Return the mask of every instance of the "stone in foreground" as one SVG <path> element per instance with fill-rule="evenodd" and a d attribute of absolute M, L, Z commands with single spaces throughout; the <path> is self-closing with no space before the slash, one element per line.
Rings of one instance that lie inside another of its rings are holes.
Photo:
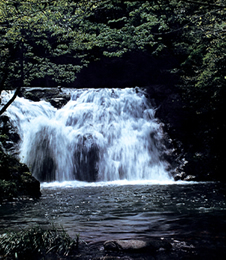
<path fill-rule="evenodd" d="M 160 249 L 168 250 L 172 247 L 170 243 L 163 239 L 155 239 L 146 241 L 142 240 L 109 240 L 104 243 L 104 249 L 107 251 L 144 251 L 148 250 L 152 251 L 156 251 Z"/>

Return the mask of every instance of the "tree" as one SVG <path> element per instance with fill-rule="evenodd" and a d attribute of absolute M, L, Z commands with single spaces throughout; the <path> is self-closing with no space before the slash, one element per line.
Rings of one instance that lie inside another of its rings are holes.
<path fill-rule="evenodd" d="M 205 47 L 213 40 L 212 43 L 217 42 L 213 38 L 221 39 L 219 30 L 224 31 L 223 14 L 225 10 L 222 0 L 201 1 L 185 0 L 177 1 L 173 0 L 167 1 L 163 0 L 143 1 L 99 0 L 88 1 L 84 0 L 70 1 L 62 0 L 57 1 L 51 0 L 30 0 L 22 1 L 14 0 L 10 1 L 4 0 L 0 2 L 0 54 L 1 58 L 0 67 L 0 90 L 30 85 L 34 79 L 48 77 L 58 84 L 74 82 L 78 72 L 92 61 L 99 60 L 105 56 L 110 57 L 122 57 L 125 53 L 133 51 L 143 51 L 150 55 L 164 55 L 164 51 L 173 53 L 183 65 L 179 68 L 175 68 L 175 72 L 179 69 L 184 83 L 188 86 L 198 86 L 207 71 L 208 63 L 207 64 L 208 51 Z M 206 54 L 206 65 L 202 64 L 203 59 Z M 185 87 L 188 91 L 194 87 Z"/>
<path fill-rule="evenodd" d="M 77 72 L 87 63 L 82 52 L 82 47 L 80 52 L 72 53 L 74 46 L 81 45 L 81 38 L 79 25 L 82 21 L 83 12 L 87 15 L 92 11 L 93 5 L 92 1 L 64 1 L 66 0 L 56 1 L 49 0 L 43 1 L 34 0 L 20 1 L 14 0 L 10 1 L 4 0 L 0 4 L 0 55 L 1 59 L 0 66 L 0 94 L 3 89 L 17 89 L 11 101 L 1 109 L 0 114 L 2 114 L 14 99 L 22 86 L 29 86 L 33 79 L 48 76 L 52 76 L 56 82 L 69 82 L 74 80 Z"/>
<path fill-rule="evenodd" d="M 104 56 L 113 57 L 118 57 L 133 49 L 143 49 L 148 46 L 152 48 L 156 51 L 160 51 L 163 45 L 156 40 L 150 30 L 151 28 L 158 27 L 160 23 L 162 29 L 165 26 L 164 21 L 158 21 L 156 14 L 151 12 L 154 10 L 149 2 L 140 2 L 106 1 L 102 0 L 87 1 L 83 0 L 77 1 L 30 0 L 22 1 L 14 0 L 10 1 L 4 0 L 0 3 L 0 54 L 1 58 L 0 67 L 0 92 L 4 89 L 17 89 L 13 97 L 9 103 L 1 109 L 0 114 L 2 114 L 15 98 L 22 86 L 29 86 L 35 78 L 51 77 L 58 84 L 65 82 L 73 82 L 78 72 L 92 60 L 97 60 Z"/>
<path fill-rule="evenodd" d="M 179 87 L 183 94 L 187 107 L 186 107 L 191 117 L 191 121 L 187 123 L 187 127 L 191 129 L 194 143 L 190 152 L 196 161 L 201 161 L 206 170 L 220 176 L 224 161 L 224 150 L 225 144 L 224 133 L 226 129 L 226 123 L 224 114 L 225 108 L 224 102 L 226 93 L 226 80 L 225 76 L 226 56 L 226 46 L 225 42 L 226 30 L 225 14 L 226 8 L 224 1 L 188 1 L 184 0 L 184 8 L 194 10 L 187 18 L 190 22 L 185 27 L 181 36 L 178 40 L 174 42 L 174 50 L 182 57 L 180 69 L 181 83 Z"/>

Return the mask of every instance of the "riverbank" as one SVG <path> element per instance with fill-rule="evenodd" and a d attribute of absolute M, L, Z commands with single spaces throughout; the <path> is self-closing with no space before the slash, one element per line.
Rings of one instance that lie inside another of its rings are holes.
<path fill-rule="evenodd" d="M 46 248 L 37 249 L 32 251 L 32 247 L 28 248 L 20 248 L 20 254 L 14 253 L 14 255 L 10 254 L 6 256 L 0 254 L 0 259 L 11 260 L 16 259 L 15 255 L 21 259 L 27 259 L 27 251 L 30 250 L 29 255 L 29 259 L 38 260 L 44 259 L 49 260 L 70 260 L 74 259 L 87 260 L 144 260 L 182 260 L 186 259 L 201 260 L 209 260 L 211 259 L 224 260 L 226 256 L 225 238 L 221 237 L 215 238 L 211 238 L 204 235 L 206 239 L 199 237 L 183 237 L 175 239 L 176 238 L 152 238 L 148 240 L 116 240 L 97 242 L 88 244 L 84 241 L 79 242 L 78 247 L 75 240 L 74 242 L 68 238 L 58 238 L 57 247 L 53 242 L 53 245 L 49 244 L 46 244 Z M 66 242 L 70 244 L 66 249 L 70 248 L 69 252 L 57 250 L 60 248 L 65 247 Z M 49 231 L 50 234 L 53 231 Z"/>
<path fill-rule="evenodd" d="M 226 248 L 224 244 L 225 240 L 218 239 L 218 241 L 214 241 L 217 245 L 213 244 L 213 241 L 199 241 L 200 238 L 188 238 L 186 241 L 184 238 L 179 240 L 173 239 L 154 238 L 148 241 L 138 240 L 140 241 L 129 240 L 125 241 L 121 240 L 117 243 L 124 244 L 146 243 L 150 246 L 140 249 L 131 247 L 129 248 L 121 248 L 114 250 L 109 249 L 105 246 L 110 243 L 108 241 L 96 243 L 87 245 L 83 244 L 76 254 L 70 257 L 64 259 L 82 259 L 86 260 L 90 259 L 101 260 L 114 260 L 118 259 L 125 260 L 174 260 L 184 259 L 203 260 L 213 259 L 224 260 L 226 256 L 225 250 Z M 51 260 L 55 258 L 50 258 Z"/>

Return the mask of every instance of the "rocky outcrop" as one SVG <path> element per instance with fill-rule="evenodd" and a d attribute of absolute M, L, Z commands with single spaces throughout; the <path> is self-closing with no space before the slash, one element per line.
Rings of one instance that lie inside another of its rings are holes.
<path fill-rule="evenodd" d="M 33 177 L 29 171 L 28 167 L 26 165 L 22 164 L 16 159 L 9 155 L 4 153 L 0 147 L 0 203 L 5 200 L 9 200 L 23 196 L 37 198 L 41 195 L 40 190 L 40 183 Z"/>
<path fill-rule="evenodd" d="M 16 156 L 15 151 L 16 151 L 15 147 L 20 139 L 16 131 L 11 125 L 7 116 L 1 116 L 0 119 L 0 203 L 5 200 L 9 200 L 23 196 L 35 198 L 39 197 L 41 195 L 40 190 L 40 184 L 31 174 L 27 166 L 21 163 L 15 158 Z M 12 156 L 6 153 L 6 148 L 8 152 L 11 152 Z"/>

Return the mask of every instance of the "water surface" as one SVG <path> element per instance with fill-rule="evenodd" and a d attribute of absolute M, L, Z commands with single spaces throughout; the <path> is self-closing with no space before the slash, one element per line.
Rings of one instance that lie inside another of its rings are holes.
<path fill-rule="evenodd" d="M 226 207 L 226 203 L 224 193 L 224 187 L 218 183 L 186 183 L 177 184 L 170 182 L 167 184 L 137 184 L 134 182 L 84 183 L 76 182 L 54 183 L 42 185 L 42 197 L 38 200 L 25 203 L 5 204 L 0 207 L 0 228 L 2 232 L 6 229 L 16 229 L 34 224 L 45 225 L 51 223 L 62 225 L 69 234 L 74 238 L 79 232 L 81 239 L 88 241 L 100 241 L 110 239 L 121 239 L 132 238 L 192 236 L 203 238 L 203 236 L 213 237 L 220 236 L 225 237 L 225 231 L 226 223 L 225 219 Z"/>

